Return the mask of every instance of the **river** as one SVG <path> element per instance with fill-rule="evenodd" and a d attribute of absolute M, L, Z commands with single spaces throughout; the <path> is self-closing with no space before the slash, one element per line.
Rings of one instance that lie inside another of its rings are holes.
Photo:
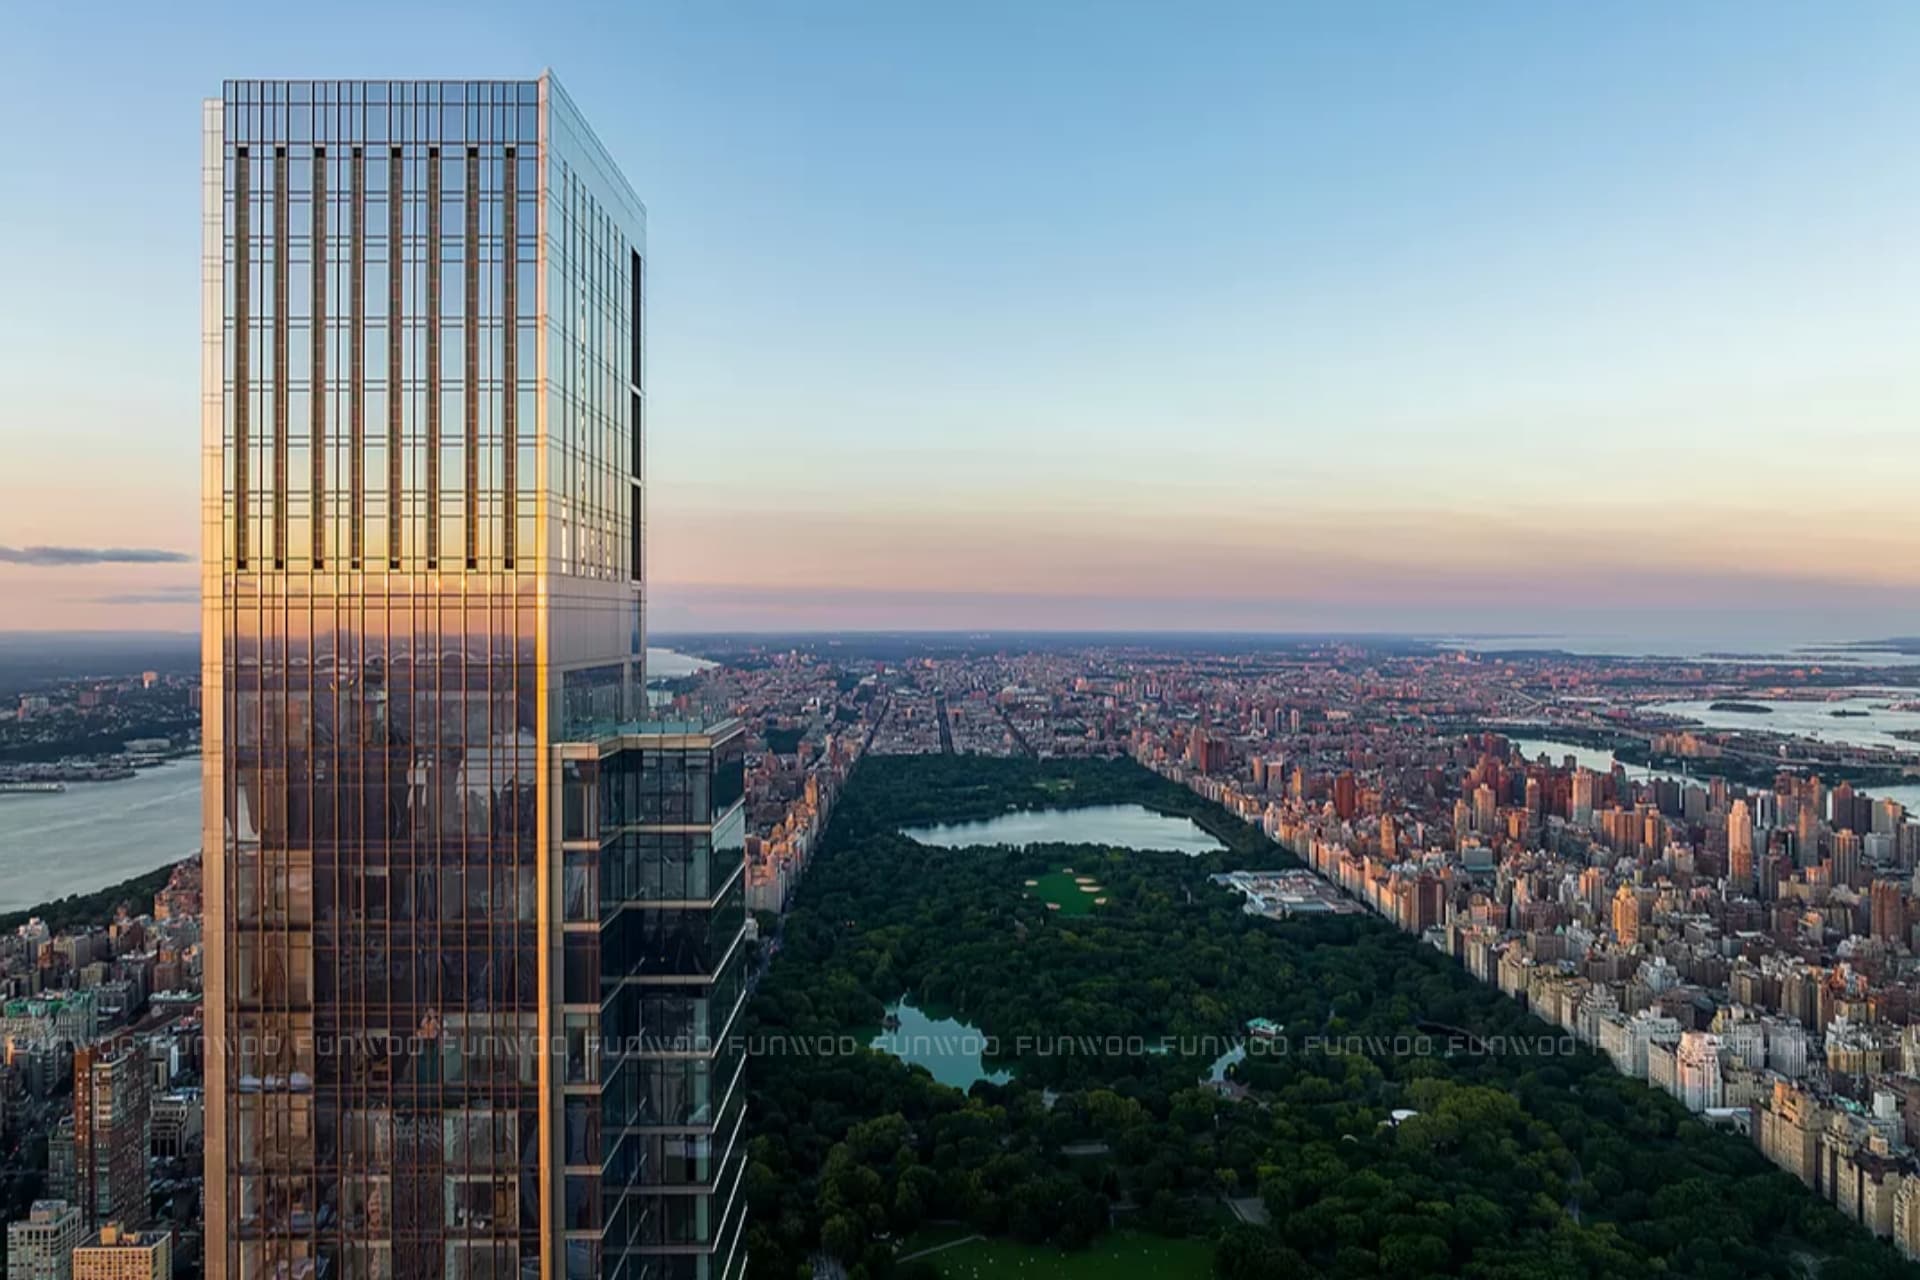
<path fill-rule="evenodd" d="M 200 759 L 177 760 L 139 771 L 133 778 L 114 782 L 69 783 L 65 792 L 46 794 L 0 794 L 0 911 L 18 910 L 77 893 L 92 892 L 197 853 L 200 842 Z"/>
<path fill-rule="evenodd" d="M 1600 748 L 1544 739 L 1509 738 L 1529 763 L 1545 753 L 1557 767 L 1567 755 L 1573 756 L 1577 764 L 1599 772 L 1610 772 L 1615 762 L 1612 753 Z M 1897 785 L 1876 786 L 1864 785 L 1856 789 L 1877 798 L 1890 797 L 1904 805 L 1910 814 L 1920 814 L 1920 784 L 1905 783 Z M 1702 761 L 1699 765 L 1701 772 L 1693 777 L 1685 777 L 1665 771 L 1656 772 L 1629 763 L 1626 767 L 1629 777 L 1638 780 L 1663 778 L 1704 787 L 1710 783 L 1712 761 Z M 1756 720 L 1767 720 L 1771 717 L 1757 716 Z"/>
<path fill-rule="evenodd" d="M 1652 703 L 1641 710 L 1685 717 L 1717 730 L 1746 730 L 1798 735 L 1829 743 L 1886 748 L 1920 754 L 1920 744 L 1893 736 L 1895 731 L 1920 732 L 1920 712 L 1892 710 L 1890 704 L 1913 699 L 1912 690 L 1863 692 L 1829 701 L 1787 700 L 1731 695 L 1724 699 Z M 1767 713 L 1712 709 L 1714 701 L 1767 707 Z"/>
<path fill-rule="evenodd" d="M 93 892 L 197 853 L 200 845 L 200 760 L 171 761 L 117 782 L 69 783 L 65 792 L 46 794 L 0 794 L 0 912 L 18 910 L 75 894 Z M 649 674 L 665 677 L 693 674 L 713 665 L 702 659 L 664 649 L 648 650 Z"/>

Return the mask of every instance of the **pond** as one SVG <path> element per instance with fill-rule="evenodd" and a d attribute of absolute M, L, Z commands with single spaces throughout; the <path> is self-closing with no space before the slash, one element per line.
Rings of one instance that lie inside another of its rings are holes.
<path fill-rule="evenodd" d="M 1211 1065 L 1202 1083 L 1220 1084 L 1226 1082 L 1229 1069 L 1247 1058 L 1248 1051 L 1245 1042 L 1239 1042 L 1217 1057 Z"/>
<path fill-rule="evenodd" d="M 948 848 L 1002 845 L 1025 847 L 1037 844 L 1085 844 L 1145 851 L 1175 851 L 1193 856 L 1224 849 L 1225 845 L 1188 818 L 1168 816 L 1135 803 L 1009 812 L 987 820 L 929 825 L 902 829 L 902 834 L 920 843 Z"/>
<path fill-rule="evenodd" d="M 952 1018 L 936 1018 L 903 1000 L 888 1006 L 888 1013 L 899 1023 L 893 1030 L 883 1030 L 871 1040 L 869 1047 L 891 1054 L 910 1065 L 925 1067 L 939 1083 L 964 1091 L 979 1079 L 1002 1085 L 1013 1079 L 1010 1071 L 989 1071 L 984 1067 L 983 1056 L 992 1041 L 977 1028 Z"/>

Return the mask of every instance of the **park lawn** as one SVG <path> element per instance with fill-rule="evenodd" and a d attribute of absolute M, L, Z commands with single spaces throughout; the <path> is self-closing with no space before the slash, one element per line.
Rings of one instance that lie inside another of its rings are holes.
<path fill-rule="evenodd" d="M 1046 902 L 1061 904 L 1058 914 L 1065 916 L 1083 916 L 1094 910 L 1094 899 L 1105 895 L 1104 889 L 1099 893 L 1087 893 L 1075 882 L 1075 874 L 1059 869 L 1037 877 L 1037 883 L 1030 891 Z"/>
<path fill-rule="evenodd" d="M 1021 1280 L 1209 1280 L 1212 1274 L 1212 1244 L 1206 1240 L 1164 1238 L 1136 1232 L 1120 1232 L 1102 1236 L 1086 1249 L 1072 1252 L 1005 1241 L 981 1240 L 958 1245 L 927 1256 L 945 1280 L 994 1280 L 1017 1277 Z"/>

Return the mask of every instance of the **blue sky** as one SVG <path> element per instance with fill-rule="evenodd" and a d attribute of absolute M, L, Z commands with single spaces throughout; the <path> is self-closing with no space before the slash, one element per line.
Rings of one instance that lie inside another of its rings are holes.
<path fill-rule="evenodd" d="M 650 206 L 652 571 L 660 626 L 1220 625 L 1592 630 L 1595 617 L 1660 628 L 1764 615 L 1771 626 L 1867 633 L 1920 624 L 1920 256 L 1919 7 L 1906 4 L 853 5 L 327 5 L 324 26 L 264 7 L 71 6 L 16 15 L 0 60 L 0 99 L 14 121 L 43 121 L 0 208 L 0 275 L 14 304 L 0 313 L 0 545 L 196 545 L 198 101 L 228 76 L 508 76 L 554 68 Z M 0 598 L 32 625 L 191 625 L 189 569 L 162 566 L 0 567 Z"/>

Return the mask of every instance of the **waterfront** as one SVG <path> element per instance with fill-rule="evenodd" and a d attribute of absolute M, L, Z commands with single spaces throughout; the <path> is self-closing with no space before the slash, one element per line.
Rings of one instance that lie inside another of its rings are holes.
<path fill-rule="evenodd" d="M 1911 753 L 1920 752 L 1920 745 L 1894 736 L 1893 731 L 1920 731 L 1920 712 L 1893 711 L 1887 705 L 1913 697 L 1911 691 L 1887 691 L 1881 690 L 1833 700 L 1778 700 L 1742 695 L 1734 701 L 1768 708 L 1768 713 L 1714 710 L 1711 703 L 1725 699 L 1665 702 L 1646 705 L 1644 711 L 1687 718 L 1713 729 L 1795 734 L 1830 743 L 1893 749 Z"/>
<path fill-rule="evenodd" d="M 1577 765 L 1602 773 L 1611 772 L 1617 762 L 1613 753 L 1605 749 L 1549 739 L 1509 738 L 1510 743 L 1531 763 L 1545 753 L 1553 764 L 1558 767 L 1567 756 L 1572 756 Z M 1630 779 L 1650 780 L 1665 778 L 1680 782 L 1705 785 L 1706 775 L 1690 777 L 1663 770 L 1658 771 L 1628 762 L 1622 762 Z"/>
<path fill-rule="evenodd" d="M 1189 818 L 1168 816 L 1134 803 L 1009 812 L 988 820 L 936 824 L 903 829 L 902 833 L 920 843 L 949 848 L 1002 845 L 1026 847 L 1038 844 L 1081 844 L 1146 851 L 1173 851 L 1195 856 L 1226 847 Z"/>
<path fill-rule="evenodd" d="M 63 792 L 0 795 L 0 911 L 15 911 L 74 894 L 92 892 L 194 854 L 200 843 L 200 760 L 194 758 L 166 762 L 121 781 L 69 784 Z"/>
<path fill-rule="evenodd" d="M 93 892 L 199 852 L 200 840 L 200 759 L 191 757 L 140 770 L 132 778 L 109 782 L 69 783 L 63 792 L 0 794 L 0 911 L 16 911 L 73 894 Z M 650 649 L 649 670 L 657 675 L 688 674 L 712 664 L 671 650 Z"/>
<path fill-rule="evenodd" d="M 1645 635 L 1549 634 L 1449 635 L 1421 638 L 1441 649 L 1458 649 L 1474 653 L 1564 654 L 1626 661 L 1671 662 L 1798 668 L 1916 666 L 1915 654 L 1870 642 L 1817 640 L 1801 636 L 1760 638 L 1732 635 L 1656 638 Z"/>
<path fill-rule="evenodd" d="M 669 649 L 651 648 L 647 650 L 646 673 L 649 681 L 680 678 L 701 673 L 714 667 L 715 663 L 706 659 Z"/>
<path fill-rule="evenodd" d="M 1513 744 L 1531 763 L 1544 752 L 1557 767 L 1566 755 L 1572 755 L 1578 765 L 1600 772 L 1611 772 L 1616 758 L 1604 749 L 1547 739 L 1511 738 Z M 1890 797 L 1904 805 L 1910 813 L 1920 813 L 1920 783 L 1904 783 L 1899 785 L 1862 786 L 1857 789 L 1878 798 Z M 1697 775 L 1688 777 L 1665 771 L 1654 771 L 1629 763 L 1625 766 L 1629 777 L 1637 779 L 1666 778 L 1683 783 L 1706 786 L 1712 777 L 1712 761 L 1700 761 Z M 1770 720 L 1765 716 L 1755 716 L 1754 720 Z"/>

